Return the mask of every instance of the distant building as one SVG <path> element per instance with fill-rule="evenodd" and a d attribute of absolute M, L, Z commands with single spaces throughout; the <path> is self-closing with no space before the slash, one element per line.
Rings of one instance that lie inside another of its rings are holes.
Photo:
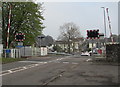
<path fill-rule="evenodd" d="M 98 48 L 99 49 L 105 46 L 105 39 L 104 38 L 102 39 L 96 39 L 90 40 L 92 39 L 86 39 L 86 41 L 84 43 L 83 50 L 85 50 L 93 48 Z M 106 44 L 119 44 L 120 38 L 120 34 L 119 36 L 115 35 L 113 35 L 113 41 L 112 43 L 111 38 L 106 38 Z"/>
<path fill-rule="evenodd" d="M 83 43 L 84 39 L 85 38 L 77 38 L 75 39 L 74 39 L 68 43 L 67 41 L 55 41 L 54 45 L 57 46 L 61 47 L 62 51 L 67 53 L 68 51 L 68 44 L 70 44 L 70 49 L 71 53 L 73 53 L 80 52 L 82 43 Z"/>

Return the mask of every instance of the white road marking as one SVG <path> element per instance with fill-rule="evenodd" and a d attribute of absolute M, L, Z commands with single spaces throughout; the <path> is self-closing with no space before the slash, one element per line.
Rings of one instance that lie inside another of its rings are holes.
<path fill-rule="evenodd" d="M 43 62 L 45 64 L 49 62 Z"/>
<path fill-rule="evenodd" d="M 5 75 L 10 74 L 21 71 L 29 69 L 37 66 L 46 64 L 52 62 L 61 63 L 57 60 L 60 60 L 68 58 L 67 56 L 66 58 L 62 58 L 50 61 L 46 62 L 32 61 L 18 61 L 21 62 L 25 62 L 34 63 L 38 63 L 36 64 L 26 65 L 26 66 L 15 68 L 8 70 L 7 70 L 0 72 L 0 76 L 4 76 Z M 68 62 L 62 62 L 65 63 L 70 63 Z M 42 64 L 41 65 L 41 63 L 42 63 Z"/>
<path fill-rule="evenodd" d="M 23 67 L 14 68 L 9 70 L 2 71 L 0 75 L 1 76 L 2 76 L 13 73 L 21 71 L 32 68 L 41 64 L 30 64 L 32 65 L 28 65 Z M 6 73 L 4 73 L 5 71 Z M 43 64 L 42 63 L 42 65 L 43 65 Z M 9 72 L 7 72 L 7 71 L 8 71 Z M 3 73 L 5 74 L 2 74 Z"/>
<path fill-rule="evenodd" d="M 48 61 L 50 63 L 53 61 Z"/>
<path fill-rule="evenodd" d="M 18 61 L 20 62 L 31 63 L 41 63 L 43 62 L 35 61 Z"/>
<path fill-rule="evenodd" d="M 91 60 L 90 58 L 85 61 L 87 62 L 92 61 L 92 58 Z"/>
<path fill-rule="evenodd" d="M 38 66 L 40 64 L 35 64 L 35 66 Z"/>
<path fill-rule="evenodd" d="M 27 67 L 22 67 L 25 69 L 27 69 Z"/>
<path fill-rule="evenodd" d="M 7 71 L 10 73 L 12 73 L 12 71 L 10 70 Z"/>
<path fill-rule="evenodd" d="M 79 64 L 77 63 L 71 62 L 73 63 L 71 64 Z"/>
<path fill-rule="evenodd" d="M 70 62 L 62 62 L 68 64 Z"/>

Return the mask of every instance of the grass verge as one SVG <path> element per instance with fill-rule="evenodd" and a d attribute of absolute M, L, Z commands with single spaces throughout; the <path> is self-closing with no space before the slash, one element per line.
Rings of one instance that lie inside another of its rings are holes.
<path fill-rule="evenodd" d="M 13 62 L 17 61 L 21 61 L 26 59 L 22 58 L 0 58 L 0 63 L 4 64 Z"/>

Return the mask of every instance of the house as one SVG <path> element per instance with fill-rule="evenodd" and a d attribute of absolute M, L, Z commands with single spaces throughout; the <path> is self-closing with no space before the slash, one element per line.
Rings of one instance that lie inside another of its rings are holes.
<path fill-rule="evenodd" d="M 83 48 L 81 48 L 85 51 L 89 51 L 93 49 L 93 50 L 97 50 L 95 49 L 99 50 L 100 49 L 104 51 L 105 51 L 105 45 L 110 44 L 119 44 L 119 42 L 120 34 L 119 36 L 115 35 L 113 35 L 113 42 L 111 41 L 111 37 L 107 38 L 106 37 L 106 41 L 104 38 L 96 39 L 86 39 L 84 43 L 83 44 Z M 106 43 L 105 44 L 105 42 L 106 42 Z"/>
<path fill-rule="evenodd" d="M 54 43 L 54 46 L 59 46 L 62 52 L 64 52 L 68 53 L 69 49 L 70 49 L 70 52 L 73 53 L 80 52 L 82 43 L 83 43 L 84 39 L 85 38 L 74 38 L 76 39 L 72 39 L 72 40 L 68 42 L 69 41 L 59 41 L 61 40 L 57 41 L 57 39 Z M 69 48 L 69 47 L 70 47 L 71 48 Z"/>

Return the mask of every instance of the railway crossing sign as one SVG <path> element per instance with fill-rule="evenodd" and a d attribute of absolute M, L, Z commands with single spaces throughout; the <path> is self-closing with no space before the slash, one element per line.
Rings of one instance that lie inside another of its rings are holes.
<path fill-rule="evenodd" d="M 16 41 L 20 42 L 25 40 L 25 34 L 23 33 L 16 33 L 15 38 Z"/>

